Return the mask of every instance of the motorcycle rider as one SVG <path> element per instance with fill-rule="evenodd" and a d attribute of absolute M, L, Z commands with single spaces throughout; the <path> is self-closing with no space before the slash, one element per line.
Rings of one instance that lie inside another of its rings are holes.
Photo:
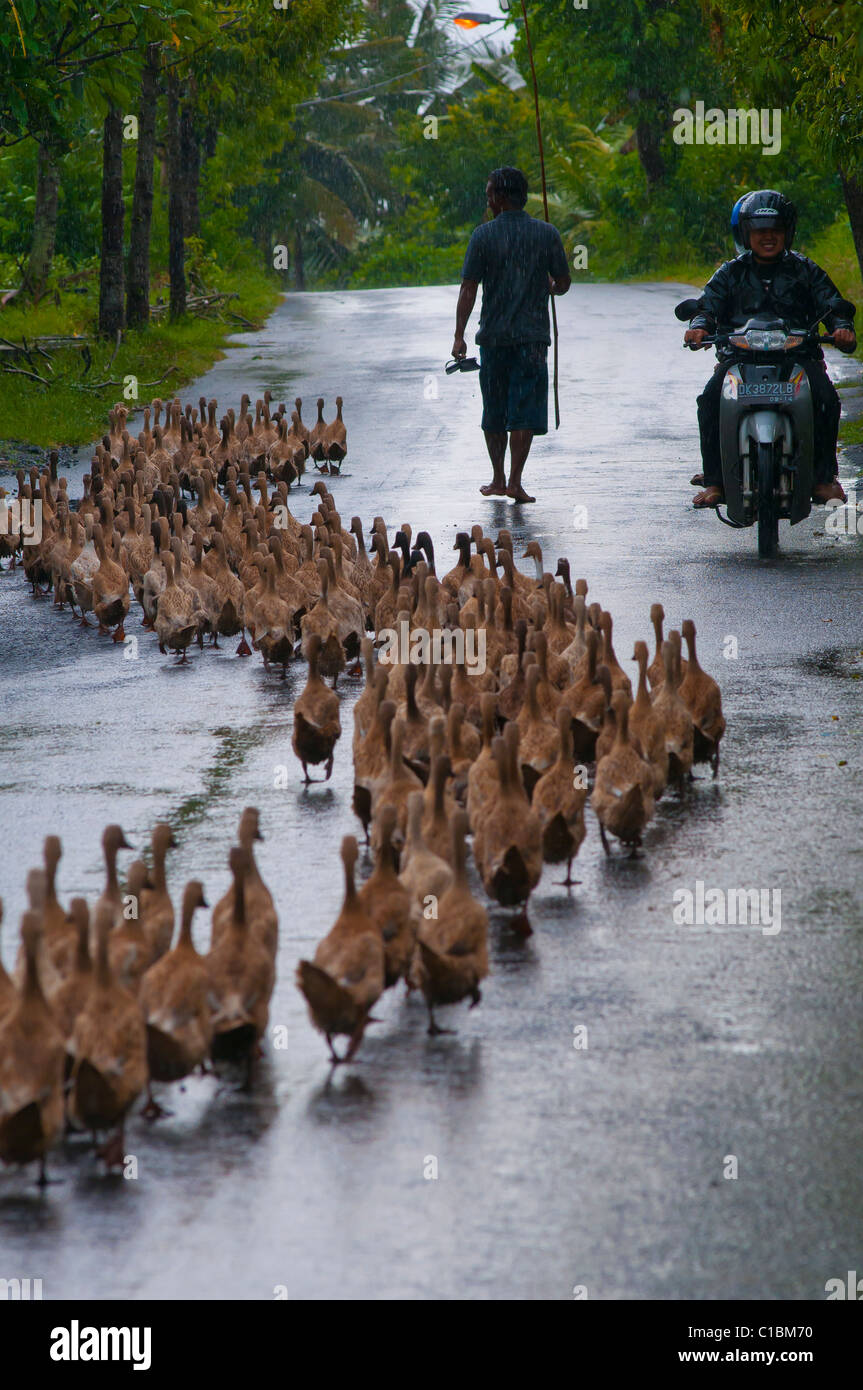
<path fill-rule="evenodd" d="M 693 317 L 683 339 L 686 344 L 700 348 L 703 338 L 742 327 L 753 315 L 766 312 L 801 328 L 823 321 L 838 347 L 849 353 L 857 345 L 852 320 L 856 309 L 849 310 L 829 276 L 813 261 L 791 250 L 797 221 L 795 204 L 774 189 L 750 193 L 739 207 L 738 229 L 744 253 L 720 266 L 703 291 L 701 311 Z M 813 398 L 815 445 L 813 501 L 824 503 L 834 498 L 843 502 L 847 499 L 837 477 L 836 448 L 841 407 L 838 393 L 830 380 L 819 344 L 809 345 L 804 362 Z M 724 499 L 719 438 L 719 412 L 723 378 L 735 351 L 724 345 L 717 348 L 718 365 L 697 402 L 703 469 L 704 489 L 693 499 L 695 508 L 714 507 Z"/>

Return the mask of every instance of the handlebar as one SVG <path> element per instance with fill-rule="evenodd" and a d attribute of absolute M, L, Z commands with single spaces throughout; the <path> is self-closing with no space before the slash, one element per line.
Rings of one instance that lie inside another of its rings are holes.
<path fill-rule="evenodd" d="M 740 336 L 742 331 L 736 330 L 735 332 L 712 336 L 704 338 L 698 343 L 682 343 L 683 347 L 695 351 L 721 344 L 727 344 L 731 336 Z M 820 335 L 809 330 L 789 330 L 787 337 L 795 336 L 807 338 L 820 344 L 834 345 L 835 341 L 832 335 Z M 844 349 L 840 346 L 839 351 L 853 351 L 854 349 Z"/>

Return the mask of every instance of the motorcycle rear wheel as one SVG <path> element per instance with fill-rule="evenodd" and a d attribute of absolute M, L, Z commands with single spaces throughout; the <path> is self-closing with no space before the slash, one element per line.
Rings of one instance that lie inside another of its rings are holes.
<path fill-rule="evenodd" d="M 757 520 L 758 542 L 758 553 L 760 558 L 770 558 L 775 555 L 778 545 L 778 508 L 775 493 L 775 450 L 773 444 L 759 443 L 757 457 L 758 499 Z"/>

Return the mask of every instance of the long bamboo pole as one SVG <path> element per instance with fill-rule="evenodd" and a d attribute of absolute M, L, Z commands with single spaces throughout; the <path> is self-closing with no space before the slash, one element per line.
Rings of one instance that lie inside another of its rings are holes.
<path fill-rule="evenodd" d="M 548 204 L 544 152 L 537 80 L 532 45 L 525 0 L 521 0 L 521 8 L 524 21 L 533 88 L 536 125 L 540 162 L 544 216 L 546 223 L 550 221 Z M 560 424 L 558 356 L 558 330 L 555 300 L 552 294 L 551 299 L 551 309 L 553 329 L 553 385 L 555 420 L 555 428 L 558 429 Z"/>

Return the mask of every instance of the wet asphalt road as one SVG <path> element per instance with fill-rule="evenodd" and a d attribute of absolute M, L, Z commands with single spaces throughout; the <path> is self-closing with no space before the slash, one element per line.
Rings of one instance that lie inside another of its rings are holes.
<path fill-rule="evenodd" d="M 42 1277 L 45 1297 L 271 1298 L 278 1284 L 293 1298 L 570 1298 L 577 1284 L 592 1298 L 823 1299 L 825 1280 L 862 1266 L 861 1036 L 863 825 L 863 541 L 823 535 L 823 512 L 781 536 L 782 555 L 769 565 L 756 560 L 754 537 L 691 511 L 688 479 L 698 460 L 694 397 L 709 372 L 708 356 L 683 352 L 672 310 L 683 286 L 576 286 L 560 306 L 562 430 L 536 443 L 525 481 L 541 500 L 525 509 L 478 496 L 486 475 L 476 376 L 445 378 L 456 294 L 445 289 L 289 296 L 260 336 L 246 335 L 186 397 L 217 394 L 221 409 L 269 386 L 279 401 L 300 394 L 310 421 L 316 395 L 344 395 L 349 448 L 344 477 L 331 481 L 346 525 L 354 512 L 431 531 L 441 573 L 450 567 L 452 534 L 476 521 L 542 542 L 548 569 L 563 553 L 614 617 L 616 654 L 624 665 L 659 599 L 672 625 L 695 618 L 702 664 L 720 680 L 728 723 L 719 782 L 700 777 L 684 801 L 663 800 L 639 861 L 604 859 L 592 815 L 569 897 L 548 869 L 532 901 L 533 938 L 522 944 L 492 910 L 491 972 L 479 1009 L 450 1011 L 457 1036 L 428 1040 L 422 1004 L 388 996 L 355 1064 L 329 1081 L 323 1040 L 312 1030 L 293 982 L 294 965 L 332 924 L 342 896 L 337 846 L 352 821 L 350 739 L 356 683 L 343 693 L 343 735 L 331 784 L 303 790 L 290 747 L 291 710 L 303 671 L 282 680 L 227 649 L 176 668 L 141 631 L 137 661 L 29 597 L 19 576 L 0 577 L 0 886 L 6 905 L 3 959 L 13 960 L 26 869 L 39 861 L 45 833 L 62 835 L 61 897 L 100 891 L 100 830 L 117 819 L 137 849 L 157 819 L 170 819 L 181 842 L 168 861 L 171 889 L 201 876 L 212 904 L 228 885 L 226 858 L 241 807 L 258 805 L 266 838 L 258 860 L 280 910 L 281 942 L 270 1023 L 287 1025 L 288 1049 L 269 1047 L 252 1098 L 198 1077 L 170 1095 L 174 1116 L 153 1127 L 133 1117 L 126 1149 L 138 1159 L 138 1180 L 100 1177 L 90 1153 L 74 1142 L 54 1157 L 55 1186 L 43 1197 L 16 1171 L 0 1172 L 0 1276 Z M 701 880 L 708 887 L 781 889 L 781 930 L 674 923 L 672 894 Z M 302 521 L 311 514 L 308 478 L 290 504 Z M 587 1049 L 573 1048 L 575 1026 L 587 1027 Z M 288 789 L 273 788 L 280 763 L 288 766 Z M 573 527 L 575 506 L 587 507 L 586 529 Z M 209 924 L 200 913 L 195 938 L 205 946 Z M 856 370 L 837 357 L 834 376 Z M 433 1154 L 439 1177 L 422 1176 Z"/>

